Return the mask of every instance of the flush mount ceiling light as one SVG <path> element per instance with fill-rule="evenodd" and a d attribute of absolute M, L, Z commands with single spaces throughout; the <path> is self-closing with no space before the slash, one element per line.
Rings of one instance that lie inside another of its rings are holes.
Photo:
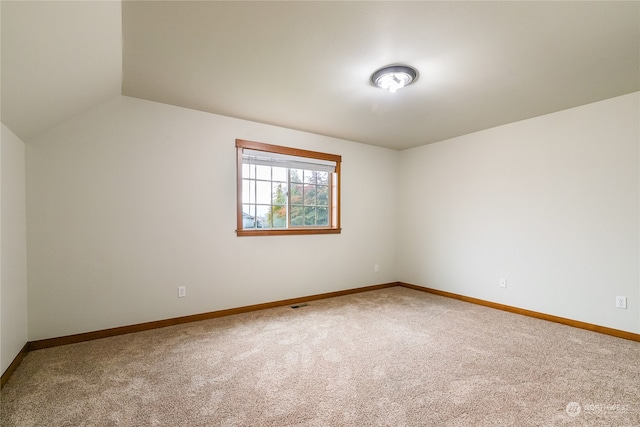
<path fill-rule="evenodd" d="M 411 67 L 402 65 L 385 66 L 372 74 L 371 79 L 372 84 L 383 89 L 388 90 L 393 93 L 402 88 L 411 84 L 417 80 L 418 76 L 417 70 Z"/>

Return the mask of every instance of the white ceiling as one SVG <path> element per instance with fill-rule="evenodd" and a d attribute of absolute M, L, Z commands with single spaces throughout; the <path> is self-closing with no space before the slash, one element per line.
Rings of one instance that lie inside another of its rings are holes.
<path fill-rule="evenodd" d="M 25 140 L 80 110 L 120 92 L 125 95 L 397 149 L 408 148 L 640 90 L 640 2 L 336 2 L 152 1 L 98 2 L 37 2 L 28 7 L 21 4 L 8 8 L 2 0 L 2 121 Z M 421 75 L 415 84 L 392 94 L 371 86 L 368 78 L 379 66 L 402 62 L 416 67 Z M 121 21 L 111 15 L 122 7 Z M 118 53 L 112 53 L 114 43 L 118 45 Z M 42 91 L 48 96 L 41 102 Z"/>
<path fill-rule="evenodd" d="M 119 95 L 121 91 L 122 71 L 122 19 L 120 2 L 56 1 L 11 1 L 1 0 L 0 4 L 1 22 L 1 121 L 25 142 L 29 139 L 77 115 L 86 109 Z"/>

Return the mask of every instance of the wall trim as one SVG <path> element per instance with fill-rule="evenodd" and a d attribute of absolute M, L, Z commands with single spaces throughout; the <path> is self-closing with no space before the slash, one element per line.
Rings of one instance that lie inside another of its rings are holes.
<path fill-rule="evenodd" d="M 449 292 L 401 282 L 390 282 L 390 283 L 375 285 L 289 299 L 185 316 L 83 333 L 27 342 L 1 377 L 1 387 L 3 387 L 20 364 L 28 352 L 48 348 L 154 329 L 260 310 L 302 303 L 398 286 L 433 294 L 483 306 L 587 330 L 633 341 L 640 342 L 640 334 L 633 333 L 579 321 L 479 299 Z"/>
<path fill-rule="evenodd" d="M 1 377 L 1 387 L 3 387 L 20 364 L 28 352 L 48 348 L 77 343 L 120 335 L 149 330 L 198 321 L 278 307 L 297 304 L 311 301 L 329 298 L 399 286 L 399 282 L 390 282 L 390 283 L 374 285 L 295 298 L 270 302 L 222 310 L 161 320 L 77 334 L 27 342 Z"/>
<path fill-rule="evenodd" d="M 290 305 L 317 300 L 376 290 L 395 286 L 399 286 L 397 282 L 388 283 L 307 296 L 228 309 L 192 315 L 137 324 L 66 336 L 32 341 L 28 343 L 28 351 L 31 351 L 109 337 L 159 328 L 193 322 L 249 312 L 271 308 Z"/>
<path fill-rule="evenodd" d="M 479 299 L 435 289 L 399 282 L 398 281 L 398 285 L 408 288 L 458 300 L 526 316 L 540 319 L 573 327 L 604 334 L 633 341 L 640 342 L 640 334 L 597 325 L 575 320 L 547 314 Z"/>
<path fill-rule="evenodd" d="M 0 388 L 3 388 L 11 376 L 13 374 L 29 351 L 29 343 L 27 342 L 16 356 L 12 362 L 6 370 L 2 375 L 0 381 Z"/>

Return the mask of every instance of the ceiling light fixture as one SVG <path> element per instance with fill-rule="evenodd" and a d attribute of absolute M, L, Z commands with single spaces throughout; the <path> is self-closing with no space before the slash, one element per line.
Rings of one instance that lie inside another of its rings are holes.
<path fill-rule="evenodd" d="M 398 90 L 415 82 L 418 77 L 418 73 L 416 69 L 405 65 L 395 65 L 383 67 L 372 74 L 371 79 L 372 84 L 378 87 L 394 93 Z"/>

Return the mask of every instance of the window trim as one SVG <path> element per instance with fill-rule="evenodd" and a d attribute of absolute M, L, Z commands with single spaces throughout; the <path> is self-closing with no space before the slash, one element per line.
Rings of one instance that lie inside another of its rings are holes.
<path fill-rule="evenodd" d="M 236 232 L 237 236 L 294 235 L 325 234 L 337 234 L 341 233 L 340 221 L 340 204 L 341 156 L 325 153 L 286 147 L 251 141 L 236 139 L 237 180 L 237 227 Z M 330 224 L 329 227 L 300 227 L 281 229 L 243 229 L 242 192 L 242 168 L 243 162 L 242 153 L 244 148 L 272 153 L 282 154 L 315 159 L 332 161 L 336 163 L 335 173 L 331 175 L 335 178 L 335 182 L 332 186 L 331 195 L 332 199 L 331 204 Z"/>

